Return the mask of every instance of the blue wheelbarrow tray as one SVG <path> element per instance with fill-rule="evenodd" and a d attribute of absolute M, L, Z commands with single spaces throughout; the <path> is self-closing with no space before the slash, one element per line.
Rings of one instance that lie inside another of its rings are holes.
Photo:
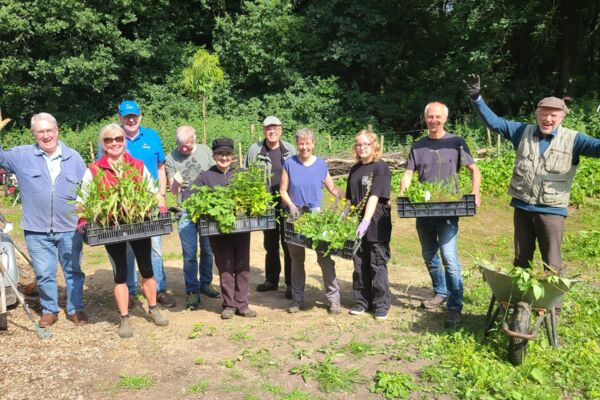
<path fill-rule="evenodd" d="M 482 273 L 484 279 L 489 285 L 496 300 L 502 302 L 513 304 L 520 302 L 527 302 L 531 307 L 536 308 L 549 310 L 559 303 L 572 285 L 568 286 L 562 281 L 565 280 L 571 284 L 580 281 L 576 279 L 568 279 L 564 278 L 556 284 L 545 281 L 540 281 L 544 288 L 544 292 L 541 298 L 535 299 L 532 288 L 524 292 L 513 282 L 513 277 L 499 270 L 494 266 L 481 263 L 477 264 Z"/>

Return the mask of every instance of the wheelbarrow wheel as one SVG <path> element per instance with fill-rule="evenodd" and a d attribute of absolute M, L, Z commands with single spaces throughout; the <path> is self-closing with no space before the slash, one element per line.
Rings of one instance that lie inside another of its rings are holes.
<path fill-rule="evenodd" d="M 0 313 L 0 331 L 4 331 L 8 330 L 7 314 L 5 313 Z"/>
<path fill-rule="evenodd" d="M 514 307 L 510 322 L 510 329 L 513 331 L 525 334 L 529 334 L 531 309 L 528 303 L 522 302 L 518 302 Z M 528 341 L 525 339 L 509 336 L 508 358 L 511 363 L 516 366 L 521 365 L 524 357 L 526 353 Z"/>

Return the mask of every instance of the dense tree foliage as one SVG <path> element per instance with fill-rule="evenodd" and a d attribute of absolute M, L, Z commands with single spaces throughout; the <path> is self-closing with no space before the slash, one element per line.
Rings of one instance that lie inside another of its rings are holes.
<path fill-rule="evenodd" d="M 182 104 L 190 101 L 180 85 L 181 70 L 200 46 L 217 54 L 225 73 L 225 83 L 216 90 L 210 109 L 223 115 L 249 116 L 249 123 L 276 112 L 292 124 L 308 124 L 330 133 L 346 132 L 371 122 L 381 132 L 404 131 L 421 127 L 420 116 L 425 103 L 434 99 L 446 101 L 457 118 L 469 109 L 462 82 L 467 73 L 480 72 L 486 85 L 485 96 L 500 113 L 530 113 L 536 100 L 545 95 L 571 96 L 580 104 L 600 98 L 600 0 L 429 0 L 263 0 L 230 2 L 225 0 L 150 0 L 142 3 L 131 0 L 0 0 L 0 108 L 23 127 L 32 113 L 44 110 L 55 114 L 61 122 L 75 128 L 114 114 L 116 104 L 124 97 L 135 97 L 147 105 L 144 112 L 175 113 L 184 118 L 191 107 Z"/>

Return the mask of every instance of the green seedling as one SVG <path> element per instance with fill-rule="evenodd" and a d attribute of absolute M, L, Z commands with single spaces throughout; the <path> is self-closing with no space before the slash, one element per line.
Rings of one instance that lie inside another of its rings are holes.
<path fill-rule="evenodd" d="M 410 395 L 411 391 L 415 389 L 415 385 L 413 383 L 412 376 L 404 373 L 388 373 L 381 371 L 377 371 L 375 377 L 375 383 L 371 389 L 371 392 L 381 394 L 387 399 L 407 399 Z"/>
<path fill-rule="evenodd" d="M 154 385 L 152 378 L 146 375 L 121 375 L 118 384 L 121 387 L 127 389 L 139 390 L 148 389 Z"/>
<path fill-rule="evenodd" d="M 190 386 L 187 391 L 188 394 L 205 394 L 208 389 L 209 384 L 208 381 L 204 380 L 197 383 L 190 385 Z"/>

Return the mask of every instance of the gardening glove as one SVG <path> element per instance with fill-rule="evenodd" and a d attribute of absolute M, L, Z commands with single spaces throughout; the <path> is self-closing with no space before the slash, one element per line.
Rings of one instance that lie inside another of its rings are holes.
<path fill-rule="evenodd" d="M 85 235 L 86 229 L 88 222 L 87 220 L 83 218 L 79 218 L 77 223 L 77 227 L 76 229 L 79 234 L 84 235 Z"/>
<path fill-rule="evenodd" d="M 289 207 L 289 214 L 292 219 L 292 220 L 296 220 L 300 216 L 300 212 L 296 206 L 294 205 L 293 205 Z"/>
<path fill-rule="evenodd" d="M 359 239 L 363 237 L 365 235 L 370 224 L 370 220 L 364 220 L 364 218 L 358 226 L 356 231 L 356 235 Z"/>
<path fill-rule="evenodd" d="M 163 206 L 159 206 L 159 214 L 165 214 L 169 212 L 170 211 L 166 208 L 168 207 Z"/>
<path fill-rule="evenodd" d="M 480 77 L 476 74 L 469 74 L 466 81 L 462 81 L 466 84 L 467 92 L 472 100 L 477 100 L 480 95 L 481 89 Z"/>

